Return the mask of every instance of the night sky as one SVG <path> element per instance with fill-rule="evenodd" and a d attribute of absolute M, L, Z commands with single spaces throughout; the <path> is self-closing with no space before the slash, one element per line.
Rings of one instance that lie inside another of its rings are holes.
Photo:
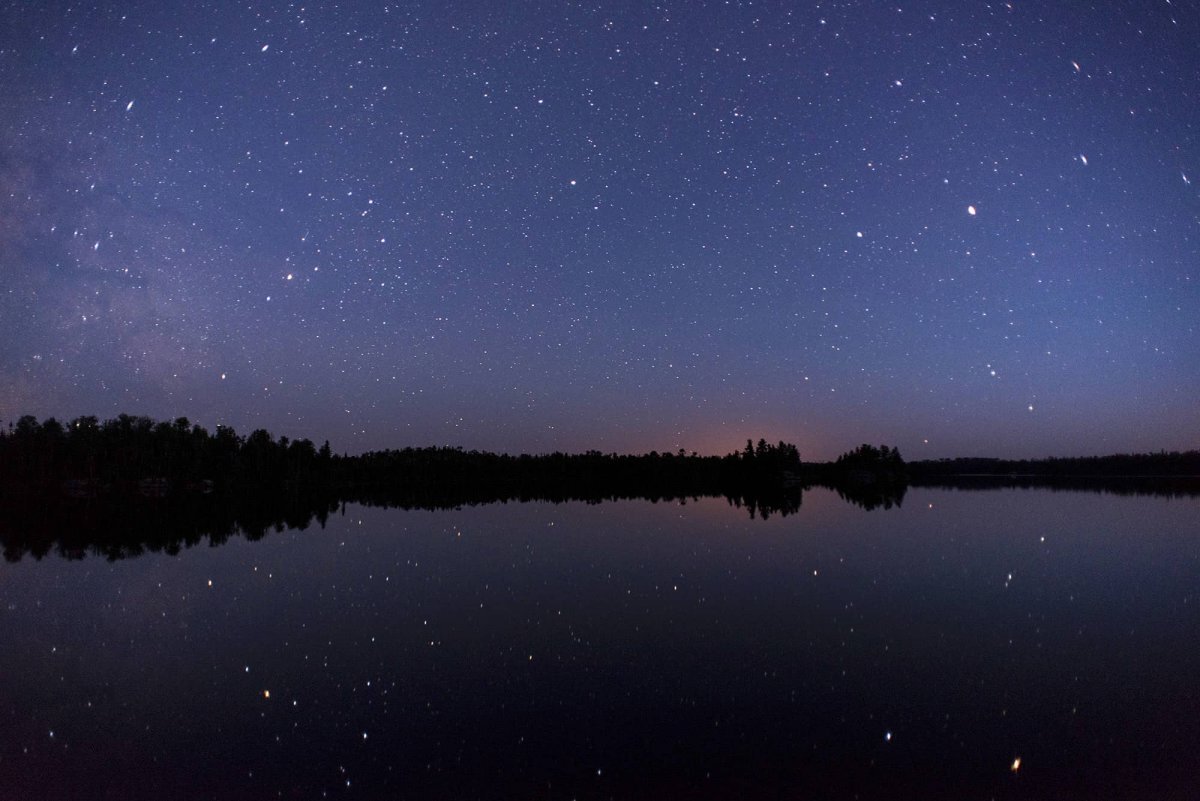
<path fill-rule="evenodd" d="M 309 438 L 346 452 L 434 443 L 514 452 L 691 450 L 721 454 L 759 436 L 796 442 L 805 458 L 826 459 L 861 442 L 897 444 L 907 459 L 962 455 L 1039 456 L 1200 447 L 1200 9 L 1195 2 L 1055 3 L 579 3 L 571 2 L 153 3 L 3 2 L 0 22 L 0 417 L 141 414 Z"/>

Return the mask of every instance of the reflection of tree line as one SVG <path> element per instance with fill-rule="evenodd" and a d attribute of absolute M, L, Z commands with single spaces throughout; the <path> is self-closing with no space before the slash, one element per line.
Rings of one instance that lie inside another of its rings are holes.
<path fill-rule="evenodd" d="M 961 475 L 962 476 L 914 477 L 910 479 L 910 486 L 975 491 L 1019 488 L 1067 492 L 1089 492 L 1127 496 L 1150 496 L 1176 498 L 1200 497 L 1200 477 L 1178 476 L 1121 476 Z"/>
<path fill-rule="evenodd" d="M 773 445 L 762 439 L 726 456 L 700 456 L 683 451 L 634 455 L 606 454 L 594 450 L 582 454 L 508 455 L 448 448 L 410 448 L 368 453 L 343 463 L 340 474 L 347 498 L 362 503 L 401 508 L 447 508 L 469 504 L 533 500 L 598 502 L 634 498 L 685 503 L 699 497 L 725 497 L 731 505 L 746 510 L 753 519 L 796 513 L 801 505 L 803 489 L 818 485 L 836 487 L 844 499 L 869 509 L 900 504 L 904 493 L 903 462 L 897 450 L 864 445 L 846 454 L 833 464 L 804 464 L 796 447 L 783 441 Z"/>
<path fill-rule="evenodd" d="M 122 414 L 101 424 L 95 417 L 82 417 L 64 425 L 51 418 L 41 423 L 26 415 L 0 433 L 0 533 L 7 560 L 19 559 L 25 552 L 39 557 L 52 549 L 74 558 L 90 552 L 116 559 L 148 551 L 174 552 L 206 540 L 215 545 L 238 533 L 255 540 L 271 530 L 308 527 L 314 518 L 323 523 L 330 511 L 337 508 L 333 483 L 336 460 L 327 444 L 318 450 L 309 440 L 276 439 L 261 429 L 243 438 L 227 427 L 211 433 L 183 418 L 167 423 Z"/>
<path fill-rule="evenodd" d="M 65 498 L 35 494 L 7 499 L 0 507 L 0 538 L 6 559 L 14 562 L 26 554 L 39 558 L 53 551 L 68 558 L 81 558 L 89 553 L 111 559 L 129 558 L 148 552 L 172 553 L 206 542 L 218 546 L 237 534 L 256 541 L 272 531 L 305 530 L 315 521 L 321 526 L 346 501 L 372 506 L 411 510 L 444 510 L 484 504 L 533 501 L 597 503 L 627 499 L 682 504 L 717 495 L 756 520 L 799 513 L 804 491 L 815 485 L 780 485 L 745 488 L 736 492 L 680 494 L 603 492 L 593 488 L 547 490 L 487 491 L 480 488 L 438 488 L 431 486 L 387 491 L 297 492 L 284 489 L 262 493 L 172 494 L 165 498 Z M 1200 497 L 1200 483 L 1193 479 L 1018 479 L 979 476 L 943 480 L 926 486 L 970 490 L 1024 488 L 1180 497 Z M 844 500 L 868 510 L 901 506 L 907 487 L 904 483 L 850 482 L 824 483 Z"/>
<path fill-rule="evenodd" d="M 795 445 L 760 440 L 726 456 L 701 456 L 683 451 L 632 455 L 589 453 L 514 456 L 451 448 L 408 448 L 341 457 L 306 440 L 291 440 L 258 430 L 244 437 L 223 426 L 212 434 L 182 418 L 169 423 L 125 415 L 101 423 L 92 416 L 66 423 L 24 417 L 0 432 L 0 537 L 9 560 L 56 550 L 71 557 L 91 551 L 114 559 L 148 550 L 171 552 L 202 542 L 219 543 L 238 533 L 255 540 L 273 529 L 304 528 L 347 501 L 403 509 L 449 509 L 486 503 L 532 501 L 595 503 L 633 498 L 682 503 L 702 497 L 723 497 L 755 519 L 790 515 L 800 510 L 803 490 L 817 485 L 832 488 L 844 499 L 868 509 L 900 506 L 909 483 L 941 487 L 1041 486 L 1126 493 L 1200 495 L 1194 480 L 1128 478 L 1136 472 L 1181 475 L 1200 473 L 1200 453 L 1021 462 L 950 460 L 906 465 L 895 448 L 862 445 L 827 464 L 802 463 Z M 1039 475 L 963 476 L 971 472 L 1041 473 Z M 1090 478 L 1072 475 L 1070 471 L 1090 470 Z"/>
<path fill-rule="evenodd" d="M 205 542 L 215 547 L 238 535 L 253 541 L 289 529 L 306 530 L 315 520 L 323 529 L 329 516 L 349 502 L 378 507 L 411 510 L 448 510 L 478 505 L 515 502 L 588 503 L 635 499 L 684 505 L 713 495 L 621 494 L 592 491 L 524 491 L 513 494 L 480 490 L 436 491 L 427 488 L 390 492 L 343 492 L 338 495 L 286 492 L 259 494 L 173 494 L 163 498 L 126 497 L 68 498 L 35 494 L 6 499 L 0 506 L 0 541 L 7 561 L 18 561 L 26 554 L 39 559 L 52 552 L 74 560 L 90 554 L 116 560 L 154 552 L 173 554 Z M 788 515 L 800 511 L 804 488 L 800 486 L 781 486 L 715 494 L 756 520 Z M 838 487 L 840 497 L 869 509 L 899 505 L 904 493 L 904 486 L 891 490 L 867 490 L 860 493 Z"/>
<path fill-rule="evenodd" d="M 760 440 L 724 457 L 702 456 L 684 451 L 630 455 L 588 453 L 513 456 L 452 448 L 411 448 L 374 452 L 352 457 L 334 455 L 326 442 L 320 449 L 307 440 L 291 440 L 258 430 L 244 437 L 223 426 L 212 433 L 182 417 L 170 423 L 125 415 L 103 422 L 85 416 L 67 423 L 23 417 L 0 432 L 0 534 L 8 560 L 28 553 L 39 557 L 53 550 L 73 558 L 90 552 L 115 559 L 150 551 L 174 552 L 201 542 L 219 543 L 238 533 L 255 540 L 273 529 L 304 528 L 348 501 L 393 508 L 440 509 L 509 501 L 588 502 L 633 498 L 682 503 L 702 497 L 723 497 L 755 519 L 796 513 L 801 505 L 803 488 L 817 484 L 837 485 L 842 496 L 867 508 L 897 504 L 904 494 L 898 452 L 863 446 L 832 465 L 804 465 L 794 445 Z"/>
<path fill-rule="evenodd" d="M 133 557 L 149 552 L 176 553 L 204 542 L 216 546 L 239 534 L 249 540 L 259 540 L 271 532 L 308 528 L 315 519 L 323 528 L 328 516 L 339 508 L 339 501 L 317 495 L 281 494 L 258 495 L 250 494 L 200 496 L 192 494 L 176 494 L 163 498 L 142 499 L 114 498 L 58 499 L 36 494 L 7 499 L 0 507 L 0 537 L 6 561 L 18 561 L 25 553 L 39 559 L 52 551 L 67 558 L 82 558 L 90 553 L 112 560 Z"/>
<path fill-rule="evenodd" d="M 760 440 L 759 445 L 747 444 L 746 450 L 723 457 L 703 457 L 683 452 L 636 455 L 603 454 L 595 450 L 583 454 L 511 455 L 447 448 L 413 448 L 366 453 L 341 465 L 340 479 L 350 500 L 386 506 L 442 508 L 466 504 L 531 500 L 598 502 L 626 498 L 678 501 L 704 496 L 744 497 L 779 494 L 801 469 L 799 454 L 788 444 L 770 445 Z M 772 501 L 766 504 L 766 509 L 790 509 L 793 504 Z"/>
<path fill-rule="evenodd" d="M 1200 478 L 1200 450 L 1136 454 L 1118 454 L 1090 457 L 1072 457 L 1029 460 L 1010 460 L 991 458 L 963 458 L 932 460 L 908 463 L 909 476 L 914 482 L 931 483 L 943 479 L 959 480 L 965 477 L 1010 477 L 1016 479 L 1037 478 L 1042 479 L 1063 478 L 1072 480 L 1102 478 L 1125 479 L 1133 477 L 1154 478 L 1181 477 Z"/>
<path fill-rule="evenodd" d="M 1095 457 L 1052 458 L 1033 460 L 1008 460 L 988 458 L 964 458 L 914 462 L 907 465 L 908 481 L 913 486 L 974 490 L 1025 488 L 1168 497 L 1200 497 L 1200 451 L 1162 452 L 1147 454 L 1117 454 Z"/>

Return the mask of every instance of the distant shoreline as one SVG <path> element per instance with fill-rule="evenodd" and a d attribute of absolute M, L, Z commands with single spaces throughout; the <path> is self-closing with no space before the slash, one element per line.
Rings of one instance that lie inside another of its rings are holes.
<path fill-rule="evenodd" d="M 243 437 L 224 427 L 212 434 L 182 418 L 168 423 L 123 415 L 104 423 L 85 417 L 67 424 L 24 418 L 0 433 L 0 541 L 6 561 L 55 552 L 72 559 L 94 554 L 113 560 L 151 551 L 170 553 L 203 542 L 216 545 L 237 534 L 255 540 L 273 532 L 319 525 L 351 503 L 402 510 L 440 510 L 528 501 L 595 504 L 627 499 L 684 504 L 703 498 L 721 498 L 755 520 L 801 514 L 805 492 L 820 487 L 834 491 L 842 500 L 868 511 L 901 507 L 910 488 L 991 491 L 1008 488 L 1090 492 L 1132 496 L 1200 497 L 1200 451 L 1034 461 L 967 459 L 906 463 L 894 447 L 861 445 L 831 462 L 804 462 L 793 444 L 760 440 L 724 456 L 701 456 L 684 452 L 631 455 L 587 453 L 514 456 L 453 448 L 406 448 L 339 457 L 328 445 L 277 438 L 262 429 Z"/>
<path fill-rule="evenodd" d="M 857 497 L 893 495 L 898 487 L 978 483 L 1053 484 L 1099 482 L 1121 486 L 1157 481 L 1172 484 L 1200 478 L 1200 451 L 1016 460 L 976 457 L 905 462 L 897 448 L 863 444 L 828 462 L 805 462 L 795 444 L 747 440 L 744 448 L 722 456 L 703 456 L 683 450 L 629 455 L 595 451 L 514 456 L 452 447 L 407 448 L 368 452 L 355 456 L 337 455 L 327 441 L 319 448 L 307 439 L 290 440 L 259 429 L 244 437 L 224 426 L 211 433 L 183 418 L 165 422 L 123 414 L 101 423 L 96 417 L 81 417 L 67 423 L 25 416 L 0 431 L 0 498 L 36 494 L 82 499 L 98 497 L 157 498 L 172 496 L 260 496 L 312 495 L 343 499 L 364 498 L 383 503 L 420 498 L 439 503 L 459 498 L 581 497 L 689 497 L 717 495 L 764 498 L 788 489 L 822 485 L 846 490 Z"/>

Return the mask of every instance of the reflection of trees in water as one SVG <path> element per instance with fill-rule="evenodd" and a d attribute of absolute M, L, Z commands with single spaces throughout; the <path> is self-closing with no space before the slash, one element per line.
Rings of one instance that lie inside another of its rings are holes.
<path fill-rule="evenodd" d="M 729 492 L 655 493 L 646 494 L 595 491 L 582 488 L 574 491 L 473 492 L 458 489 L 427 492 L 395 491 L 355 492 L 348 495 L 347 500 L 370 506 L 409 510 L 445 510 L 499 503 L 541 502 L 560 503 L 577 502 L 591 504 L 628 500 L 642 500 L 654 503 L 674 503 L 682 505 L 705 498 L 724 497 L 731 506 L 747 510 L 752 519 L 767 519 L 773 515 L 785 516 L 798 512 L 802 501 L 802 489 L 798 487 L 757 489 L 746 488 Z"/>
<path fill-rule="evenodd" d="M 113 560 L 132 557 L 151 552 L 174 554 L 207 541 L 211 545 L 220 545 L 235 535 L 258 541 L 272 531 L 306 530 L 315 520 L 323 527 L 329 514 L 339 506 L 337 501 L 309 494 L 285 494 L 273 496 L 252 495 L 232 496 L 187 496 L 158 499 L 63 499 L 59 497 L 27 496 L 0 506 L 0 536 L 6 561 L 17 561 L 27 554 L 39 559 L 52 552 L 69 559 L 79 559 L 91 554 Z"/>
<path fill-rule="evenodd" d="M 965 475 L 961 476 L 926 476 L 911 482 L 913 486 L 952 490 L 975 491 L 1019 488 L 1067 492 L 1088 492 L 1126 496 L 1148 496 L 1172 498 L 1200 497 L 1200 477 L 1174 476 L 1124 476 L 1020 476 L 998 475 Z"/>
<path fill-rule="evenodd" d="M 1178 496 L 1200 494 L 1196 478 L 1124 478 L 1113 474 L 1193 475 L 1200 470 L 1200 452 L 1029 462 L 953 460 L 905 465 L 896 448 L 864 444 L 827 464 L 804 464 L 795 445 L 760 440 L 726 456 L 700 456 L 683 451 L 629 455 L 590 452 L 515 456 L 450 448 L 404 448 L 344 457 L 304 439 L 292 441 L 259 429 L 244 437 L 225 427 L 211 433 L 182 417 L 169 423 L 124 415 L 102 423 L 90 416 L 67 423 L 24 417 L 0 431 L 0 535 L 8 560 L 55 551 L 73 559 L 92 553 L 114 559 L 150 551 L 172 553 L 204 541 L 218 544 L 237 534 L 256 540 L 272 530 L 303 529 L 345 501 L 401 509 L 449 509 L 490 503 L 531 501 L 599 503 L 623 498 L 682 503 L 702 497 L 723 497 L 756 520 L 799 513 L 804 488 L 824 485 L 863 509 L 889 509 L 902 503 L 909 479 L 920 485 L 972 489 L 1012 486 Z M 965 471 L 1039 471 L 1041 475 L 963 477 Z M 1104 477 L 1081 478 L 1072 471 Z"/>
<path fill-rule="evenodd" d="M 848 483 L 831 487 L 844 500 L 868 510 L 880 508 L 885 510 L 901 506 L 908 488 L 906 484 L 900 483 Z"/>
<path fill-rule="evenodd" d="M 706 497 L 724 497 L 732 507 L 745 510 L 750 519 L 762 520 L 799 514 L 805 490 L 818 485 L 834 490 L 842 500 L 868 510 L 900 508 L 908 488 L 907 484 L 870 481 L 845 481 L 800 487 L 771 484 L 760 487 L 747 486 L 721 492 L 660 492 L 639 494 L 586 487 L 515 491 L 460 487 L 356 490 L 336 494 L 313 490 L 262 490 L 238 494 L 170 495 L 164 498 L 127 497 L 83 499 L 30 495 L 0 505 L 0 539 L 7 561 L 17 561 L 27 554 L 39 559 L 52 552 L 73 560 L 92 555 L 114 560 L 150 553 L 175 553 L 200 544 L 219 545 L 236 536 L 258 541 L 272 531 L 305 530 L 315 522 L 323 528 L 329 515 L 348 502 L 377 507 L 410 510 L 448 510 L 495 503 L 544 502 L 597 504 L 610 501 L 629 500 L 684 504 Z M 1200 481 L 1193 479 L 1057 480 L 1011 479 L 1003 477 L 976 477 L 921 485 L 947 489 L 982 490 L 1014 487 L 1168 497 L 1200 497 Z"/>
<path fill-rule="evenodd" d="M 802 504 L 803 491 L 801 487 L 773 487 L 756 490 L 746 490 L 725 496 L 732 507 L 746 509 L 751 519 L 759 518 L 765 521 L 775 514 L 784 517 L 799 512 Z"/>
<path fill-rule="evenodd" d="M 1048 481 L 1052 479 L 1087 482 L 1081 489 L 1094 489 L 1100 480 L 1117 482 L 1114 486 L 1135 477 L 1157 481 L 1168 478 L 1200 479 L 1200 450 L 1134 454 L 1114 454 L 1103 456 L 1013 460 L 990 458 L 963 458 L 920 461 L 908 464 L 909 477 L 916 483 L 940 483 L 944 480 L 954 482 L 974 478 Z"/>
<path fill-rule="evenodd" d="M 630 500 L 685 504 L 706 497 L 724 497 L 731 506 L 745 510 L 752 520 L 788 516 L 800 512 L 804 490 L 798 486 L 770 486 L 762 488 L 747 487 L 723 493 L 659 493 L 639 495 L 591 490 L 540 492 L 470 491 L 461 487 L 430 490 L 347 492 L 338 497 L 318 492 L 266 492 L 206 495 L 186 494 L 155 498 L 135 496 L 92 498 L 28 495 L 0 506 L 0 538 L 7 561 L 17 561 L 26 555 L 39 559 L 51 553 L 73 560 L 92 555 L 114 560 L 150 553 L 174 554 L 199 544 L 219 545 L 236 536 L 258 541 L 272 531 L 305 530 L 315 522 L 323 528 L 329 515 L 347 501 L 375 507 L 410 510 L 450 510 L 486 504 L 532 502 L 600 504 L 607 501 Z M 904 492 L 840 488 L 840 496 L 867 509 L 897 505 Z"/>

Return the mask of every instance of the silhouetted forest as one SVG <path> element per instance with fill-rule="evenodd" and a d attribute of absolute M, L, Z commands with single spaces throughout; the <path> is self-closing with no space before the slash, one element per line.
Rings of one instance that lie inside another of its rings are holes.
<path fill-rule="evenodd" d="M 1095 457 L 1073 457 L 1030 460 L 1008 460 L 992 458 L 959 458 L 912 462 L 907 465 L 907 480 L 911 486 L 972 490 L 1016 488 L 1169 497 L 1200 497 L 1200 451 L 1194 451 L 1139 454 L 1118 454 Z"/>
<path fill-rule="evenodd" d="M 745 449 L 722 457 L 653 452 L 637 456 L 588 452 L 583 454 L 509 455 L 442 447 L 375 451 L 356 456 L 335 456 L 326 441 L 319 449 L 308 439 L 276 438 L 261 428 L 244 437 L 224 426 L 212 433 L 182 417 L 172 422 L 156 422 L 148 418 L 122 415 L 101 423 L 94 417 L 81 417 L 65 425 L 52 418 L 42 422 L 25 415 L 0 434 L 0 492 L 7 497 L 56 494 L 78 499 L 104 496 L 155 497 L 256 492 L 309 493 L 316 490 L 347 499 L 375 502 L 412 502 L 440 506 L 483 499 L 644 497 L 671 498 L 702 495 L 743 494 L 749 490 L 798 482 L 802 464 L 796 447 L 787 443 L 747 442 Z"/>
<path fill-rule="evenodd" d="M 214 434 L 182 417 L 169 423 L 124 414 L 101 423 L 94 417 L 80 417 L 65 425 L 52 418 L 40 423 L 32 416 L 23 416 L 0 435 L 0 491 L 9 496 L 32 492 L 61 492 L 68 496 L 127 495 L 156 496 L 254 490 L 301 490 L 330 487 L 335 463 L 327 442 L 319 450 L 308 440 L 277 439 L 261 428 L 242 438 L 229 428 L 219 426 Z"/>
<path fill-rule="evenodd" d="M 346 502 L 405 509 L 445 509 L 478 504 L 515 501 L 588 502 L 633 498 L 682 503 L 702 497 L 721 497 L 753 518 L 793 514 L 801 508 L 803 488 L 818 483 L 837 484 L 843 497 L 868 509 L 900 503 L 904 494 L 899 453 L 864 445 L 833 465 L 804 465 L 794 444 L 759 440 L 723 457 L 653 451 L 642 455 L 588 453 L 514 456 L 443 447 L 375 451 L 356 456 L 335 456 L 327 442 L 318 448 L 308 440 L 277 439 L 263 429 L 242 437 L 226 426 L 211 433 L 183 418 L 168 422 L 125 414 L 104 422 L 85 416 L 66 423 L 25 416 L 0 432 L 0 534 L 7 559 L 14 560 L 27 553 L 39 557 L 53 550 L 70 558 L 92 553 L 116 559 L 150 550 L 171 553 L 207 540 L 212 545 L 239 533 L 253 540 L 271 531 L 324 523 L 328 514 Z"/>
<path fill-rule="evenodd" d="M 338 461 L 338 478 L 354 500 L 389 504 L 426 501 L 441 505 L 485 497 L 492 500 L 565 499 L 590 500 L 637 497 L 667 500 L 692 496 L 739 495 L 769 491 L 800 480 L 801 462 L 796 446 L 781 442 L 773 445 L 761 440 L 756 444 L 748 442 L 744 450 L 721 457 L 704 457 L 682 451 L 639 455 L 603 454 L 595 450 L 580 454 L 512 455 L 448 448 L 413 448 L 372 452 Z"/>
<path fill-rule="evenodd" d="M 596 451 L 515 456 L 447 447 L 393 449 L 350 456 L 333 454 L 329 444 L 275 437 L 261 428 L 244 437 L 224 426 L 211 433 L 184 418 L 162 423 L 143 417 L 124 415 L 102 422 L 90 416 L 63 423 L 26 416 L 0 430 L 0 541 L 9 560 L 55 552 L 72 559 L 91 553 L 114 559 L 149 551 L 173 552 L 207 541 L 214 545 L 238 534 L 254 540 L 270 532 L 324 523 L 328 515 L 347 502 L 403 509 L 442 509 L 509 501 L 588 502 L 637 498 L 682 504 L 703 497 L 721 497 L 759 520 L 800 511 L 804 489 L 824 485 L 863 509 L 899 507 L 909 484 L 950 487 L 1043 486 L 1127 493 L 1200 494 L 1197 483 L 1184 477 L 1200 475 L 1200 452 L 1023 461 L 964 459 L 906 464 L 896 448 L 863 444 L 829 463 L 804 463 L 795 445 L 761 439 L 725 456 L 701 456 L 683 451 L 626 455 Z"/>

